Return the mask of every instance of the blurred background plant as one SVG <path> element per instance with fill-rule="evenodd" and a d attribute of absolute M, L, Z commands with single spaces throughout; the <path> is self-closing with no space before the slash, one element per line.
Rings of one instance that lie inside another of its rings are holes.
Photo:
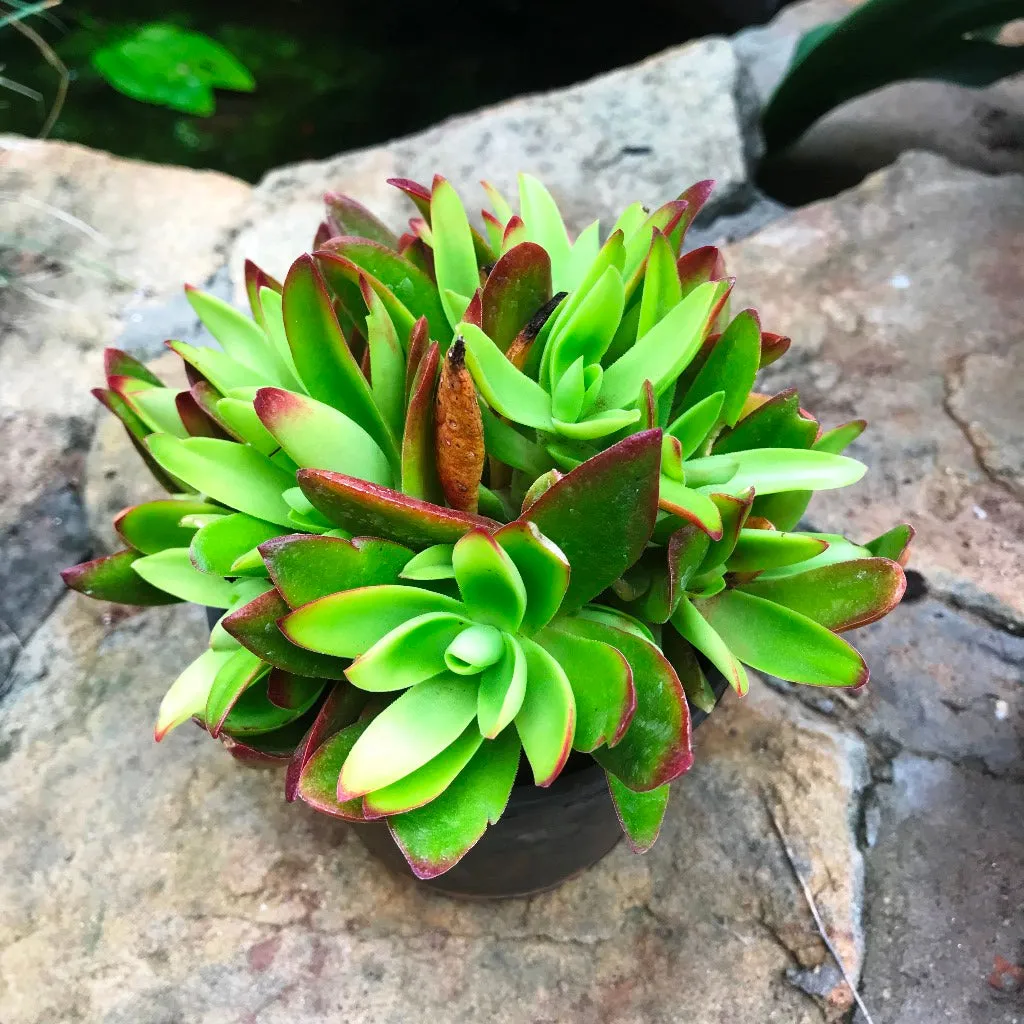
<path fill-rule="evenodd" d="M 1024 70 L 1024 46 L 1005 45 L 998 40 L 1005 25 L 1024 16 L 1024 0 L 868 0 L 840 20 L 817 26 L 803 36 L 796 48 L 789 69 L 772 96 L 763 114 L 763 128 L 769 156 L 794 142 L 815 121 L 844 102 L 894 82 L 912 79 L 940 80 L 971 87 L 983 87 Z"/>
<path fill-rule="evenodd" d="M 773 16 L 787 0 L 708 0 L 698 5 L 671 0 L 637 0 L 630 32 L 584 32 L 575 0 L 552 0 L 541 9 L 525 0 L 499 0 L 476 6 L 441 0 L 428 6 L 405 5 L 390 10 L 346 0 L 327 5 L 306 0 L 264 5 L 245 0 L 62 0 L 0 0 L 1 73 L 14 87 L 0 88 L 0 130 L 31 136 L 46 135 L 153 161 L 219 169 L 251 181 L 280 163 L 323 157 L 406 134 L 458 113 L 524 93 L 567 85 L 643 58 L 685 40 L 713 32 L 730 32 Z"/>

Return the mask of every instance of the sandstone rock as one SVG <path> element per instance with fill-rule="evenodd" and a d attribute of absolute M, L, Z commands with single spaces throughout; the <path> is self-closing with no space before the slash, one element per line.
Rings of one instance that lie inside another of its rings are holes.
<path fill-rule="evenodd" d="M 1024 788 L 1009 781 L 998 781 L 944 762 L 903 755 L 894 761 L 892 782 L 877 787 L 884 822 L 877 847 L 869 857 L 867 914 L 870 932 L 863 988 L 876 1021 L 925 1024 L 947 1019 L 968 1024 L 1010 1022 L 1020 1014 L 1019 996 L 998 992 L 985 982 L 997 956 L 1018 964 L 1024 927 L 1021 894 L 1021 851 L 1024 846 Z"/>
<path fill-rule="evenodd" d="M 871 426 L 849 452 L 869 465 L 868 477 L 853 489 L 819 493 L 809 511 L 809 521 L 826 532 L 843 532 L 863 541 L 904 520 L 919 530 L 911 560 L 932 589 L 1015 623 L 1024 621 L 1024 592 L 1019 583 L 1024 567 L 1024 506 L 1013 486 L 1022 456 L 1018 412 L 1024 405 L 1024 378 L 1014 371 L 1024 319 L 1024 277 L 1021 270 L 1020 240 L 1024 235 L 1024 180 L 1017 176 L 989 177 L 954 168 L 930 154 L 910 154 L 854 191 L 794 213 L 728 250 L 729 272 L 738 276 L 737 309 L 747 302 L 760 310 L 766 327 L 793 336 L 793 349 L 764 374 L 764 390 L 798 386 L 803 404 L 830 425 L 861 415 Z M 983 394 L 992 359 L 1006 368 L 997 387 Z"/>
<path fill-rule="evenodd" d="M 244 257 L 252 258 L 274 275 L 282 275 L 297 255 L 307 250 L 322 215 L 322 193 L 329 188 L 353 194 L 396 228 L 415 211 L 403 196 L 383 181 L 389 176 L 406 176 L 429 183 L 434 173 L 444 173 L 461 190 L 469 208 L 479 207 L 485 198 L 477 183 L 483 177 L 514 193 L 514 175 L 521 170 L 539 175 L 554 193 L 573 228 L 578 230 L 598 216 L 609 226 L 624 206 L 637 200 L 659 205 L 698 179 L 713 177 L 719 182 L 710 214 L 743 208 L 751 198 L 747 161 L 756 143 L 756 109 L 743 71 L 727 41 L 708 39 L 669 50 L 636 66 L 618 70 L 565 90 L 523 98 L 454 119 L 418 135 L 323 162 L 299 164 L 272 172 L 255 190 L 252 220 L 236 239 L 230 264 L 237 281 Z"/>
<path fill-rule="evenodd" d="M 825 953 L 767 818 L 765 799 L 775 808 L 837 943 L 854 971 L 859 968 L 861 865 L 850 822 L 863 779 L 863 748 L 761 686 L 742 703 L 729 701 L 698 733 L 698 766 L 676 787 L 664 835 L 652 853 L 639 859 L 620 846 L 605 862 L 555 892 L 523 901 L 466 905 L 423 890 L 374 864 L 347 828 L 282 799 L 280 776 L 241 768 L 198 730 L 182 728 L 158 747 L 150 739 L 155 708 L 175 670 L 201 646 L 201 611 L 178 605 L 111 620 L 105 607 L 69 594 L 19 657 L 0 723 L 0 818 L 17 824 L 0 839 L 0 1018 L 7 1024 L 43 1024 L 72 1019 L 139 1024 L 224 1022 L 465 1020 L 666 1023 L 683 1019 L 740 1024 L 815 1024 L 823 1019 L 816 1002 L 784 979 L 786 967 L 820 965 Z"/>
<path fill-rule="evenodd" d="M 0 497 L 0 558 L 8 567 L 17 556 L 19 585 L 0 605 L 0 615 L 12 631 L 24 640 L 62 589 L 56 570 L 89 554 L 89 545 L 78 490 L 97 405 L 89 392 L 103 373 L 98 351 L 117 340 L 125 321 L 179 293 L 183 281 L 204 282 L 223 260 L 222 251 L 248 197 L 250 186 L 221 175 L 121 160 L 74 145 L 3 137 L 0 141 L 0 192 L 3 196 L 3 242 L 0 265 L 6 283 L 0 351 L 0 477 L 9 483 Z M 158 351 L 164 339 L 157 334 L 135 349 L 145 355 Z"/>

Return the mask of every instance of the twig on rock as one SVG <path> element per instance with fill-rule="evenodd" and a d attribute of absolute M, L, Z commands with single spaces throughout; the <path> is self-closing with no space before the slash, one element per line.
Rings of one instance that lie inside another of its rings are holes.
<path fill-rule="evenodd" d="M 838 967 L 843 978 L 850 989 L 856 1004 L 863 1015 L 866 1024 L 875 1024 L 840 956 L 826 930 L 810 888 L 799 868 L 787 837 L 767 796 L 763 797 L 767 813 L 795 878 L 800 887 L 821 938 Z"/>

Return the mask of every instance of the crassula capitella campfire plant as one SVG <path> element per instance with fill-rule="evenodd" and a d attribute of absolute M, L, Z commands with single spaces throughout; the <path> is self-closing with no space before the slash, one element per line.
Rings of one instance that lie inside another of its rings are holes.
<path fill-rule="evenodd" d="M 518 214 L 494 188 L 478 232 L 449 182 L 394 181 L 418 209 L 401 237 L 352 199 L 332 193 L 311 253 L 297 258 L 282 285 L 250 263 L 245 274 L 251 317 L 193 288 L 187 296 L 219 348 L 167 342 L 184 360 L 191 387 L 175 392 L 124 352 L 107 351 L 107 386 L 94 393 L 119 419 L 170 497 L 124 510 L 114 522 L 125 550 L 65 571 L 67 585 L 93 597 L 142 605 L 187 600 L 224 610 L 206 649 L 171 686 L 159 710 L 156 738 L 191 718 L 245 761 L 287 764 L 286 796 L 351 822 L 384 818 L 415 873 L 430 878 L 452 867 L 502 815 L 518 776 L 548 787 L 575 750 L 603 766 L 622 826 L 634 849 L 646 849 L 656 838 L 671 783 L 691 766 L 691 711 L 715 706 L 710 676 L 747 691 L 746 666 L 798 683 L 857 688 L 869 677 L 862 658 L 840 633 L 883 616 L 901 599 L 909 526 L 863 543 L 797 529 L 814 491 L 854 484 L 866 467 L 841 453 L 865 428 L 860 420 L 823 430 L 791 389 L 770 397 L 755 390 L 757 370 L 784 355 L 790 340 L 764 330 L 753 310 L 730 311 L 731 284 L 717 249 L 684 250 L 686 229 L 711 192 L 705 181 L 653 212 L 631 205 L 602 241 L 596 222 L 571 241 L 552 197 L 535 179 L 521 175 Z"/>

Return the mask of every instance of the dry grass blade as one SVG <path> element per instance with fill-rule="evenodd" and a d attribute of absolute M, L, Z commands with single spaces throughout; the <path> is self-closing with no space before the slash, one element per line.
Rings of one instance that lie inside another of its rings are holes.
<path fill-rule="evenodd" d="M 43 0 L 43 2 L 27 7 L 23 7 L 6 16 L 0 22 L 0 27 L 8 25 L 30 40 L 47 62 L 59 73 L 59 83 L 54 100 L 45 122 L 39 134 L 39 138 L 46 138 L 51 132 L 64 105 L 70 80 L 70 75 L 67 67 L 42 36 L 27 24 L 24 19 L 30 15 L 58 6 L 62 0 Z"/>
<path fill-rule="evenodd" d="M 812 893 L 798 866 L 789 841 L 767 796 L 762 796 L 765 806 L 774 830 L 781 844 L 788 863 L 801 890 L 813 918 L 819 934 L 826 947 L 833 958 L 844 980 L 850 989 L 856 1004 L 863 1016 L 866 1024 L 875 1024 L 840 956 L 827 932 Z"/>

